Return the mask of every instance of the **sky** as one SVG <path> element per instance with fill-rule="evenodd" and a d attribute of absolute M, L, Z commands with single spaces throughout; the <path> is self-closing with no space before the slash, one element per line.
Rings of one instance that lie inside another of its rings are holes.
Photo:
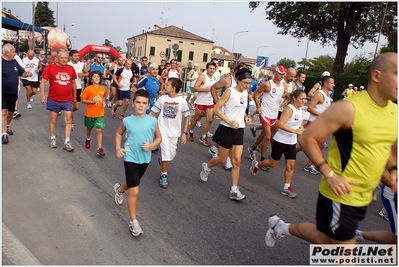
<path fill-rule="evenodd" d="M 149 1 L 143 2 L 128 1 L 118 2 L 100 2 L 96 1 L 76 2 L 50 2 L 49 7 L 53 10 L 58 28 L 63 29 L 63 24 L 67 25 L 66 30 L 71 39 L 74 49 L 80 49 L 89 44 L 103 45 L 105 39 L 109 39 L 114 46 L 120 46 L 123 52 L 127 50 L 126 46 L 127 38 L 140 34 L 156 24 L 162 27 L 174 25 L 182 28 L 195 34 L 213 41 L 215 45 L 221 46 L 232 52 L 241 53 L 246 57 L 253 58 L 260 56 L 269 57 L 269 64 L 275 64 L 280 58 L 289 58 L 297 62 L 305 58 L 307 39 L 298 40 L 289 35 L 277 35 L 279 29 L 270 21 L 265 19 L 265 5 L 259 6 L 255 11 L 251 12 L 248 6 L 249 1 L 229 2 L 215 2 L 211 1 L 195 2 L 181 1 L 169 2 Z M 2 1 L 2 8 L 10 9 L 12 14 L 24 22 L 32 23 L 32 2 L 7 1 Z M 317 43 L 309 42 L 307 60 L 322 55 L 328 55 L 335 57 L 335 49 L 332 45 L 323 47 Z M 366 43 L 362 49 L 356 49 L 349 46 L 346 62 L 351 61 L 355 55 L 367 55 L 374 52 L 376 44 L 372 43 Z M 380 40 L 380 47 L 388 41 L 383 35 Z"/>

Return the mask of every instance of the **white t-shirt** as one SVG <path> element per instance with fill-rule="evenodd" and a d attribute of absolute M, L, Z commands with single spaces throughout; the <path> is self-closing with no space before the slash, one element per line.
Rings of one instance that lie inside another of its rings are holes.
<path fill-rule="evenodd" d="M 30 61 L 29 57 L 25 57 L 22 61 L 25 66 L 25 70 L 26 72 L 30 72 L 34 75 L 32 77 L 22 78 L 29 81 L 36 82 L 38 81 L 38 75 L 37 70 L 40 62 L 38 58 L 34 57 Z"/>
<path fill-rule="evenodd" d="M 185 117 L 190 116 L 190 111 L 186 101 L 180 96 L 172 98 L 168 95 L 164 95 L 160 96 L 151 110 L 157 113 L 161 112 L 158 117 L 158 123 L 161 134 L 170 137 L 181 137 L 181 128 L 183 115 Z"/>
<path fill-rule="evenodd" d="M 78 75 L 83 72 L 84 67 L 84 63 L 82 62 L 77 62 L 76 64 L 70 61 L 69 60 L 68 64 L 74 67 L 77 76 L 76 83 L 77 89 L 82 89 L 82 81 L 80 76 Z"/>

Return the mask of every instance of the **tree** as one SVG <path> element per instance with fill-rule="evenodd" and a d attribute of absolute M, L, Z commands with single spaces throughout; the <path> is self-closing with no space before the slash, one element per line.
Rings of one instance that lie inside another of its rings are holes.
<path fill-rule="evenodd" d="M 307 75 L 320 77 L 320 75 L 325 71 L 329 71 L 331 74 L 333 65 L 334 60 L 335 59 L 328 55 L 321 55 L 323 56 L 316 57 L 312 59 L 307 59 L 306 65 L 307 67 L 306 73 Z M 299 61 L 298 64 L 303 66 L 303 64 L 304 58 L 303 61 Z"/>
<path fill-rule="evenodd" d="M 108 46 L 113 47 L 112 43 L 113 42 L 108 39 L 105 39 L 103 45 L 104 46 Z"/>
<path fill-rule="evenodd" d="M 352 2 L 267 2 L 265 10 L 266 12 L 266 19 L 271 20 L 278 28 L 283 29 L 277 34 L 289 34 L 298 39 L 305 38 L 309 38 L 311 41 L 318 42 L 323 46 L 333 44 L 336 49 L 336 55 L 334 59 L 333 73 L 342 73 L 344 68 L 345 59 L 347 54 L 348 46 L 351 45 L 356 48 L 361 48 L 366 41 L 376 42 L 377 33 L 381 32 L 386 36 L 391 36 L 393 32 L 397 32 L 397 2 L 368 2 L 354 1 Z M 259 6 L 261 2 L 249 2 L 249 8 L 253 10 Z M 381 24 L 384 17 L 384 22 L 381 29 Z"/>
<path fill-rule="evenodd" d="M 23 40 L 25 41 L 21 42 L 20 47 L 20 52 L 27 52 L 29 49 L 28 40 Z"/>
<path fill-rule="evenodd" d="M 281 65 L 287 68 L 291 67 L 295 68 L 296 66 L 296 62 L 294 60 L 286 58 L 284 58 L 280 59 L 277 63 L 277 65 Z"/>
<path fill-rule="evenodd" d="M 49 8 L 49 3 L 47 2 L 39 2 L 36 4 L 35 11 L 35 25 L 40 27 L 45 26 L 55 27 L 55 20 L 53 16 L 54 12 L 50 9 Z"/>

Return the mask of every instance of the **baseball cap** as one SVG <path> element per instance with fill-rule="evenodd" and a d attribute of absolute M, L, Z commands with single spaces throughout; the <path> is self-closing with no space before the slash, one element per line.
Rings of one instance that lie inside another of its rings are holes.
<path fill-rule="evenodd" d="M 353 84 L 349 84 L 348 87 L 353 87 Z"/>
<path fill-rule="evenodd" d="M 199 66 L 198 62 L 197 64 L 196 62 L 194 65 L 195 68 L 195 66 Z"/>
<path fill-rule="evenodd" d="M 280 65 L 278 65 L 275 70 L 277 72 L 281 74 L 285 74 L 286 72 L 286 70 L 284 66 Z"/>
<path fill-rule="evenodd" d="M 364 89 L 364 86 L 360 86 L 360 89 Z"/>
<path fill-rule="evenodd" d="M 331 72 L 325 71 L 324 71 L 321 76 L 322 77 L 327 76 L 331 76 L 330 73 Z"/>

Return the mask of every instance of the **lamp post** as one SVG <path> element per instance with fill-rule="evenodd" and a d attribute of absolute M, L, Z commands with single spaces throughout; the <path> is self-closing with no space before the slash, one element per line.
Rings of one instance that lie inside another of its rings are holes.
<path fill-rule="evenodd" d="M 242 33 L 249 32 L 247 30 L 245 31 L 241 31 L 237 32 L 234 34 L 233 43 L 232 51 L 233 55 L 235 54 L 234 53 L 235 39 L 237 34 Z M 235 59 L 235 63 L 237 61 L 236 57 L 234 56 Z"/>
<path fill-rule="evenodd" d="M 76 24 L 73 23 L 69 25 L 66 25 L 64 22 L 63 26 L 63 30 L 66 34 L 66 28 L 70 26 L 74 26 Z"/>
<path fill-rule="evenodd" d="M 260 48 L 267 47 L 269 46 L 260 46 L 257 48 L 256 57 L 258 56 L 258 52 Z"/>
<path fill-rule="evenodd" d="M 305 71 L 307 60 L 308 51 L 309 43 L 309 39 L 308 37 L 307 43 L 305 56 L 304 63 L 304 68 L 303 66 L 304 71 Z"/>
<path fill-rule="evenodd" d="M 276 53 L 272 53 L 274 54 L 270 54 L 268 58 L 269 61 L 271 57 L 271 56 L 275 55 L 279 55 Z"/>

